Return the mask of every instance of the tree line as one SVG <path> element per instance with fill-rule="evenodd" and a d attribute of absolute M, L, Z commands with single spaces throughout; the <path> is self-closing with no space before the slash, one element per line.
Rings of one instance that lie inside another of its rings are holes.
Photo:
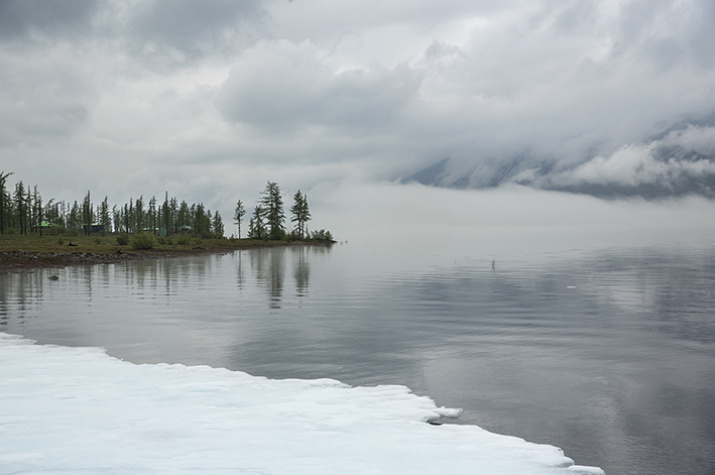
<path fill-rule="evenodd" d="M 44 202 L 36 186 L 27 188 L 21 180 L 15 184 L 14 190 L 8 188 L 6 179 L 13 174 L 2 171 L 0 175 L 0 234 L 19 234 L 40 233 L 58 234 L 69 233 L 99 234 L 103 236 L 108 233 L 131 234 L 152 234 L 164 236 L 184 234 L 199 238 L 225 238 L 225 231 L 221 213 L 206 208 L 203 203 L 188 203 L 169 196 L 167 191 L 162 202 L 154 196 L 147 200 L 142 196 L 130 199 L 128 203 L 110 206 L 106 197 L 98 204 L 93 203 L 90 191 L 79 201 L 69 202 L 52 199 Z M 299 239 L 333 240 L 330 232 L 323 230 L 308 233 L 307 223 L 311 218 L 307 198 L 300 190 L 294 195 L 294 203 L 290 210 L 290 218 L 294 226 L 289 233 L 285 226 L 286 218 L 279 186 L 269 181 L 248 221 L 248 238 L 270 240 Z M 241 238 L 241 228 L 246 211 L 242 200 L 237 200 L 233 222 L 238 226 L 238 238 Z"/>

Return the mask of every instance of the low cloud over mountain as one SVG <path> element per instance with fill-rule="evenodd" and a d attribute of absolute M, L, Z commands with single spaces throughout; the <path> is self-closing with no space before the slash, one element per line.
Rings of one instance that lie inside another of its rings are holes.
<path fill-rule="evenodd" d="M 460 162 L 447 158 L 401 179 L 402 182 L 417 182 L 428 185 L 458 188 L 486 188 L 512 183 L 543 189 L 587 194 L 609 198 L 636 196 L 656 198 L 694 194 L 715 199 L 715 128 L 709 119 L 674 128 L 651 140 L 641 143 L 624 145 L 608 155 L 594 155 L 576 163 L 571 160 L 541 159 L 527 154 L 509 157 L 494 157 Z"/>

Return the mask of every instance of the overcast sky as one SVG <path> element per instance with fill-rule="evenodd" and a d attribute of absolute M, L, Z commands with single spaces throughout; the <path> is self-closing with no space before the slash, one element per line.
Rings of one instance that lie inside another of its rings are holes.
<path fill-rule="evenodd" d="M 392 180 L 409 175 L 449 157 L 449 173 L 479 187 L 501 172 L 503 181 L 523 181 L 539 186 L 609 183 L 631 185 L 715 174 L 715 3 L 711 0 L 654 1 L 648 0 L 374 0 L 186 1 L 0 0 L 0 169 L 38 188 L 45 198 L 81 199 L 89 188 L 98 200 L 108 194 L 112 203 L 123 203 L 131 196 L 169 195 L 222 210 L 225 222 L 237 198 L 253 201 L 268 180 L 276 181 L 286 193 L 354 181 Z"/>

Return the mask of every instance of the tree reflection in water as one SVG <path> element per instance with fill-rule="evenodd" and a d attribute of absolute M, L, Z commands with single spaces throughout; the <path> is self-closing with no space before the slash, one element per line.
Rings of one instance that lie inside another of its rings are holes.
<path fill-rule="evenodd" d="M 286 270 L 290 266 L 295 286 L 295 296 L 301 298 L 309 296 L 310 272 L 309 254 L 324 254 L 330 252 L 331 246 L 294 245 L 296 246 L 255 249 L 248 251 L 242 251 L 238 253 L 237 280 L 239 289 L 243 288 L 246 284 L 244 275 L 243 262 L 244 253 L 248 255 L 250 268 L 249 274 L 253 276 L 258 284 L 268 295 L 270 308 L 279 310 L 284 290 Z M 287 263 L 289 256 L 291 263 Z"/>

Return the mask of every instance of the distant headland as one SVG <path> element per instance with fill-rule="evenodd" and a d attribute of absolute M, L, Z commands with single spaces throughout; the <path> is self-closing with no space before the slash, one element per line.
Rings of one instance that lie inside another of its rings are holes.
<path fill-rule="evenodd" d="M 141 196 L 122 205 L 109 205 L 107 197 L 98 205 L 93 204 L 89 190 L 81 203 L 42 199 L 37 187 L 29 188 L 19 181 L 12 192 L 6 188 L 6 180 L 12 173 L 0 172 L 0 272 L 83 263 L 106 263 L 130 260 L 214 252 L 223 252 L 260 247 L 288 245 L 330 245 L 335 243 L 331 232 L 324 229 L 309 231 L 306 223 L 312 219 L 306 195 L 299 190 L 294 195 L 289 217 L 293 227 L 289 232 L 286 228 L 286 216 L 280 187 L 274 182 L 269 181 L 260 196 L 248 221 L 247 237 L 242 238 L 241 231 L 246 211 L 242 199 L 236 202 L 233 222 L 237 229 L 237 236 L 226 237 L 222 218 L 218 211 L 213 213 L 201 203 L 188 204 L 166 194 L 162 204 L 153 196 L 147 201 Z"/>

